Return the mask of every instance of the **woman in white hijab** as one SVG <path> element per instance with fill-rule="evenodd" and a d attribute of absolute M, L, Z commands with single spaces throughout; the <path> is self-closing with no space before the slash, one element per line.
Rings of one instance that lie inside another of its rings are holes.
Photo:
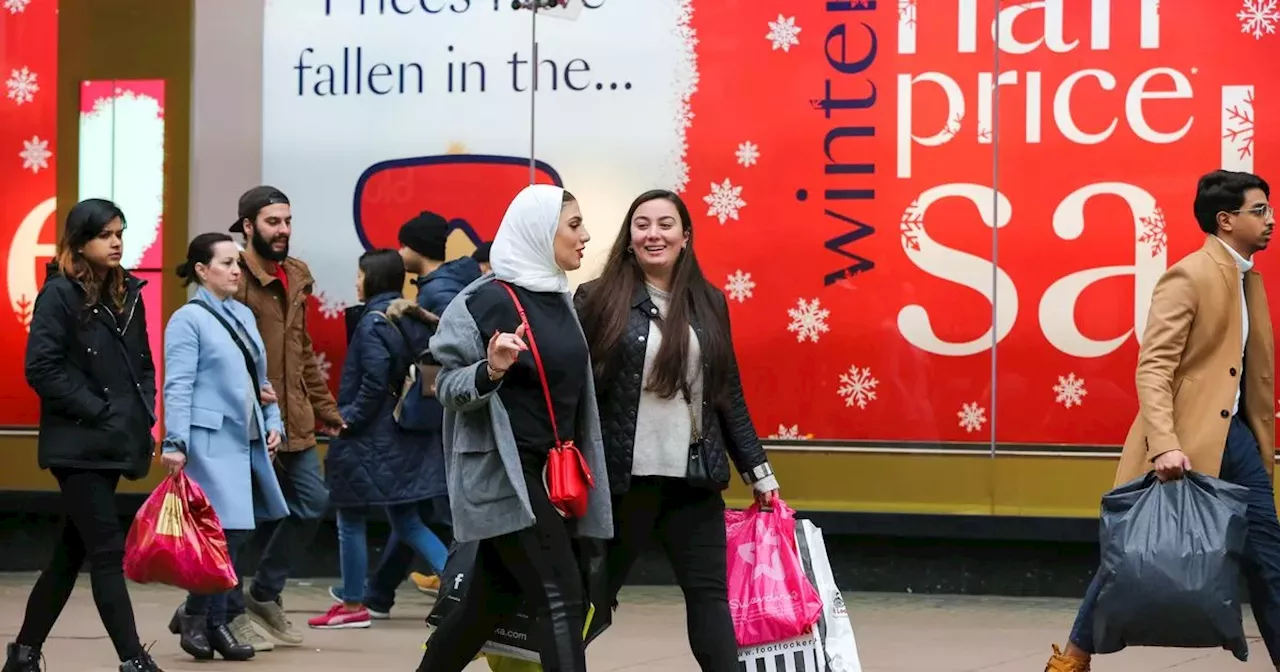
<path fill-rule="evenodd" d="M 587 603 L 572 538 L 611 539 L 612 515 L 588 348 L 571 303 L 566 271 L 579 268 L 588 236 L 576 198 L 558 186 L 532 185 L 522 190 L 509 205 L 491 248 L 492 271 L 467 287 L 445 310 L 430 349 L 442 367 L 436 382 L 437 396 L 445 408 L 444 432 L 449 494 L 457 542 L 475 542 L 475 565 L 460 604 L 447 613 L 429 641 L 418 672 L 459 672 L 475 657 L 500 621 L 523 603 L 536 622 L 535 640 L 545 671 L 578 672 L 585 670 L 583 634 Z M 550 502 L 542 474 L 550 448 L 563 440 L 577 445 L 594 477 L 585 514 L 567 520 Z M 546 374 L 545 392 L 535 354 Z M 547 395 L 555 412 L 550 418 Z"/>

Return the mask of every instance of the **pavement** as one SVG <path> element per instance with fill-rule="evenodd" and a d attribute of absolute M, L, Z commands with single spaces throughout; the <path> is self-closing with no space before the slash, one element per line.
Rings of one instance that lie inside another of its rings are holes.
<path fill-rule="evenodd" d="M 844 595 L 856 633 L 864 672 L 1042 672 L 1051 642 L 1062 641 L 1073 620 L 1075 600 L 870 593 L 849 593 Z M 217 668 L 264 672 L 291 670 L 414 670 L 428 631 L 423 621 L 433 601 L 406 585 L 391 619 L 360 630 L 306 631 L 304 645 L 267 651 L 248 663 L 195 662 L 183 653 L 165 626 L 182 593 L 167 587 L 130 585 L 131 593 L 143 643 L 153 643 L 152 654 L 166 672 L 209 671 Z M 688 650 L 680 591 L 669 587 L 636 587 L 625 590 L 612 627 L 588 648 L 588 665 L 593 672 L 649 671 L 695 672 L 699 669 Z M 44 649 L 49 672 L 116 672 L 115 655 L 97 616 L 87 576 L 83 576 Z M 1093 672 L 1216 672 L 1273 670 L 1251 616 L 1244 617 L 1251 646 L 1250 662 L 1241 664 L 1225 651 L 1132 649 L 1095 660 Z M 25 602 L 35 575 L 0 573 L 0 637 L 10 642 L 21 623 Z M 327 581 L 296 581 L 286 591 L 286 607 L 305 631 L 305 619 L 328 608 Z M 467 672 L 489 670 L 483 661 L 468 666 Z"/>

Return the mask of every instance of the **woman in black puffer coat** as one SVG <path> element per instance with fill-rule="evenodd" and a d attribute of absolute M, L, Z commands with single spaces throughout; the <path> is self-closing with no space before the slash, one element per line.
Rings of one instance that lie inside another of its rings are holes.
<path fill-rule="evenodd" d="M 439 573 L 447 557 L 447 546 L 424 524 L 419 512 L 419 502 L 447 494 L 440 427 L 403 431 L 393 415 L 409 365 L 425 352 L 438 318 L 400 295 L 407 274 L 398 251 L 377 249 L 360 257 L 357 287 L 366 307 L 354 331 L 345 360 L 337 401 L 347 429 L 330 445 L 324 469 L 332 503 L 337 510 L 342 578 L 342 603 L 334 605 L 328 613 L 309 620 L 309 626 L 321 629 L 367 627 L 372 618 L 364 603 L 368 565 L 366 522 L 370 509 L 383 508 L 398 538 L 418 551 Z M 443 421 L 443 408 L 424 415 Z"/>
<path fill-rule="evenodd" d="M 121 477 L 137 480 L 148 474 L 155 446 L 151 431 L 155 421 L 156 375 L 149 345 L 141 288 L 145 284 L 121 267 L 125 216 L 113 202 L 91 198 L 72 207 L 45 282 L 34 304 L 25 361 L 25 378 L 41 400 L 38 465 L 51 471 L 58 483 L 66 520 L 52 558 L 33 588 L 16 642 L 8 644 L 3 672 L 39 672 L 42 647 L 73 590 L 81 567 L 87 559 L 94 600 L 121 662 L 120 672 L 144 672 L 160 670 L 140 643 L 123 571 L 125 535 L 116 507 L 115 492 Z"/>

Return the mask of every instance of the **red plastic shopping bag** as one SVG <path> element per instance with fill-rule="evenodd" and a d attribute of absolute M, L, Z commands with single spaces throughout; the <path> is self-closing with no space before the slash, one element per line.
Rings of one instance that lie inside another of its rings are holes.
<path fill-rule="evenodd" d="M 165 478 L 139 509 L 127 536 L 124 563 L 125 575 L 132 581 L 139 583 L 159 583 L 174 586 L 196 594 L 217 594 L 234 588 L 238 583 L 238 577 L 228 551 L 226 538 L 217 515 L 202 489 L 182 472 Z"/>
<path fill-rule="evenodd" d="M 729 510 L 725 512 L 727 539 L 728 582 L 730 607 L 739 646 L 746 647 L 792 639 L 810 630 L 820 617 L 823 608 L 821 598 L 804 573 L 796 544 L 794 511 L 777 498 L 770 510 L 762 510 L 757 503 L 743 511 Z"/>

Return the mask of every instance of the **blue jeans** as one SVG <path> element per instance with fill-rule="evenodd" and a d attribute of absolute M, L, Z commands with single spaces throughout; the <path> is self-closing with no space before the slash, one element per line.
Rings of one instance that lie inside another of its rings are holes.
<path fill-rule="evenodd" d="M 290 571 L 291 562 L 313 539 L 321 519 L 328 508 L 329 494 L 322 475 L 320 459 L 314 446 L 297 452 L 281 452 L 277 454 L 276 474 L 289 508 L 289 517 L 258 528 L 271 531 L 250 588 L 253 598 L 260 602 L 276 601 L 283 591 Z M 229 611 L 243 613 L 243 595 L 232 595 Z"/>
<path fill-rule="evenodd" d="M 341 572 L 343 578 L 342 597 L 346 602 L 365 602 L 365 584 L 368 577 L 367 518 L 366 510 L 361 507 L 342 507 L 337 510 Z M 393 537 L 397 537 L 421 555 L 434 567 L 443 567 L 447 557 L 447 546 L 422 522 L 416 502 L 386 506 L 386 513 L 393 531 Z"/>
<path fill-rule="evenodd" d="M 365 592 L 365 603 L 370 608 L 385 613 L 389 612 L 394 605 L 396 591 L 409 574 L 416 556 L 415 549 L 403 541 L 393 528 L 381 555 L 377 566 Z M 451 516 L 448 499 L 447 495 L 428 499 L 418 503 L 419 514 L 429 529 L 448 547 L 452 542 Z M 430 569 L 438 575 L 443 569 L 443 565 L 431 565 Z"/>
<path fill-rule="evenodd" d="M 234 614 L 230 613 L 229 603 L 232 595 L 242 595 L 240 583 L 238 580 L 237 585 L 229 591 L 213 595 L 187 594 L 184 609 L 188 615 L 206 615 L 208 627 L 213 628 L 228 623 L 243 612 L 243 608 Z M 252 536 L 252 530 L 224 530 L 229 554 L 234 567 L 242 545 Z"/>
<path fill-rule="evenodd" d="M 1247 517 L 1248 527 L 1243 568 L 1247 580 L 1252 610 L 1273 663 L 1280 664 L 1280 522 L 1277 518 L 1272 480 L 1263 465 L 1256 439 L 1244 421 L 1237 415 L 1231 420 L 1220 470 L 1220 479 L 1249 488 Z M 1087 653 L 1094 652 L 1094 607 L 1104 579 L 1099 571 L 1092 580 L 1071 631 L 1070 641 Z"/>

